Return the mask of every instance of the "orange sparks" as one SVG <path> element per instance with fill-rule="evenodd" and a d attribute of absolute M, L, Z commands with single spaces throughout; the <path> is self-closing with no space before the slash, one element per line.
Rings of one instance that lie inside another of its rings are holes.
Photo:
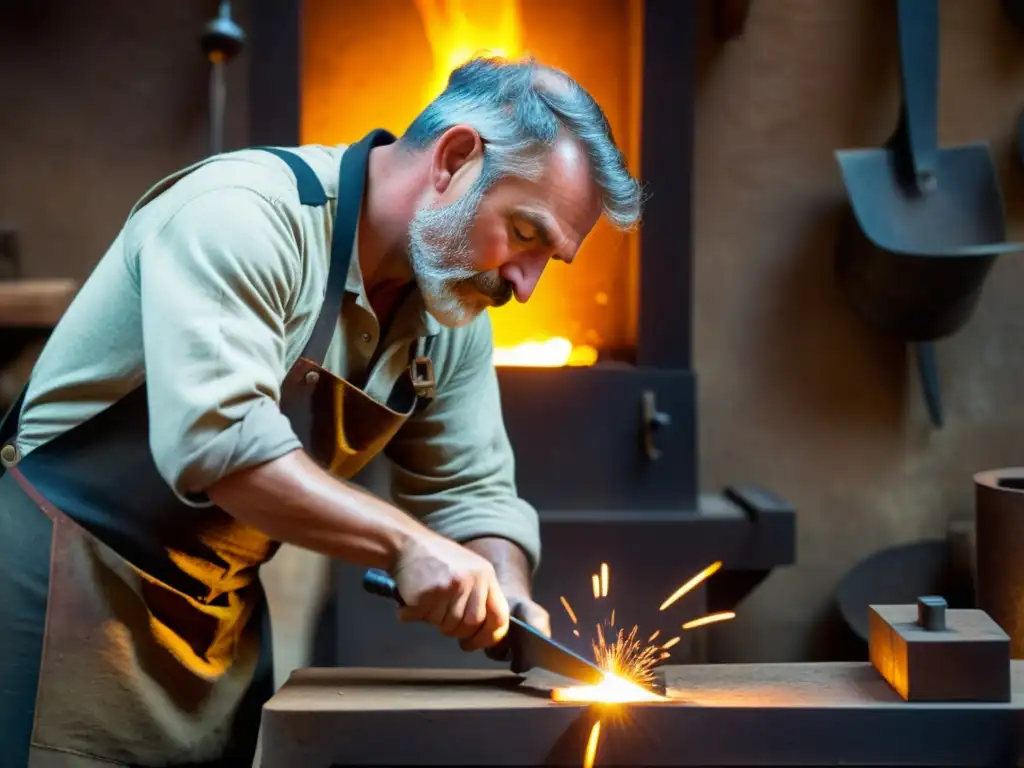
<path fill-rule="evenodd" d="M 600 597 L 601 587 L 599 576 L 596 574 L 592 574 L 592 582 L 594 598 L 596 599 Z"/>
<path fill-rule="evenodd" d="M 613 609 L 610 616 L 610 623 L 609 621 L 610 626 L 614 626 L 615 624 L 615 610 Z"/>
<path fill-rule="evenodd" d="M 596 721 L 592 728 L 587 743 L 584 757 L 583 768 L 593 768 L 595 761 L 600 734 L 600 721 Z"/>
<path fill-rule="evenodd" d="M 735 618 L 736 614 L 730 610 L 722 612 L 711 614 L 689 621 L 682 625 L 683 630 L 687 630 Z"/>
<path fill-rule="evenodd" d="M 647 642 L 650 644 L 651 643 L 660 635 L 660 630 L 657 630 L 649 637 Z"/>
<path fill-rule="evenodd" d="M 672 647 L 681 641 L 681 637 L 677 636 L 665 642 L 661 647 L 661 650 L 666 650 Z"/>
<path fill-rule="evenodd" d="M 609 568 L 607 563 L 602 563 L 600 567 L 601 585 L 601 597 L 608 597 L 609 583 Z"/>
<path fill-rule="evenodd" d="M 561 595 L 560 600 L 562 604 L 570 618 L 573 624 L 578 624 L 577 618 L 571 606 L 565 597 Z"/>
<path fill-rule="evenodd" d="M 679 599 L 697 586 L 716 572 L 722 567 L 722 561 L 716 561 L 688 581 L 662 603 L 659 610 L 663 611 Z"/>

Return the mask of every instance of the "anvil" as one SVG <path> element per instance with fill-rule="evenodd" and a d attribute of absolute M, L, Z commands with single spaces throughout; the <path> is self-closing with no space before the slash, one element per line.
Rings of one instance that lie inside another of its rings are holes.
<path fill-rule="evenodd" d="M 1021 754 L 1018 742 L 1024 716 L 1024 661 L 1012 666 L 1012 699 L 1007 704 L 905 702 L 869 662 L 663 666 L 667 689 L 667 701 L 627 705 L 560 704 L 543 695 L 545 684 L 502 671 L 321 668 L 298 670 L 265 706 L 262 724 L 262 768 L 394 765 L 478 766 L 483 765 L 581 765 L 592 723 L 602 721 L 595 766 L 808 766 L 861 765 L 974 767 L 1014 764 Z"/>

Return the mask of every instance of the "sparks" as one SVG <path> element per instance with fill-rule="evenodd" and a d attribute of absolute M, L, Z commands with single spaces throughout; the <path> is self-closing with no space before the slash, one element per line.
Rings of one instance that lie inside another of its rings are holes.
<path fill-rule="evenodd" d="M 647 642 L 650 644 L 651 643 L 660 635 L 661 630 L 657 630 L 649 637 Z"/>
<path fill-rule="evenodd" d="M 622 628 L 616 633 L 614 641 L 608 642 L 599 624 L 597 638 L 593 645 L 594 656 L 599 666 L 608 673 L 625 679 L 642 686 L 649 686 L 654 680 L 654 666 L 657 661 L 657 653 L 662 650 L 656 646 L 644 645 L 637 638 L 638 627 L 634 626 L 627 634 Z"/>
<path fill-rule="evenodd" d="M 661 646 L 660 650 L 666 650 L 672 647 L 682 640 L 680 636 L 677 636 L 667 641 Z"/>
<path fill-rule="evenodd" d="M 610 626 L 614 626 L 615 624 L 615 610 L 613 609 L 610 616 L 610 620 L 609 622 Z"/>
<path fill-rule="evenodd" d="M 683 630 L 692 629 L 710 624 L 728 620 L 735 618 L 736 614 L 730 610 L 722 612 L 711 614 L 689 621 L 682 625 Z"/>
<path fill-rule="evenodd" d="M 720 569 L 722 565 L 722 561 L 716 561 L 688 581 L 662 603 L 659 610 L 663 611 L 687 593 L 693 589 Z"/>
<path fill-rule="evenodd" d="M 583 768 L 593 768 L 595 761 L 600 734 L 600 721 L 597 721 L 593 726 L 589 735 L 584 756 Z"/>
<path fill-rule="evenodd" d="M 563 606 L 571 620 L 574 625 L 578 623 L 577 618 L 571 606 L 565 597 L 561 595 L 560 600 Z"/>
<path fill-rule="evenodd" d="M 608 597 L 609 583 L 609 568 L 607 563 L 602 563 L 600 567 L 601 583 L 601 597 Z"/>
<path fill-rule="evenodd" d="M 597 599 L 600 597 L 601 585 L 599 576 L 596 574 L 592 574 L 592 583 L 594 598 Z"/>
<path fill-rule="evenodd" d="M 578 629 L 574 629 L 572 630 L 573 634 L 577 637 L 580 637 L 580 633 Z"/>

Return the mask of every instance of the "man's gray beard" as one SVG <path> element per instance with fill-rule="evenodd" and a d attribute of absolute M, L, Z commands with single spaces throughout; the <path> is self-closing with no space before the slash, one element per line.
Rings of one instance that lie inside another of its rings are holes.
<path fill-rule="evenodd" d="M 505 303 L 511 298 L 508 285 L 496 273 L 480 273 L 472 268 L 473 256 L 469 235 L 480 201 L 489 185 L 482 175 L 460 199 L 448 206 L 419 210 L 410 223 L 408 247 L 411 268 L 427 311 L 442 325 L 453 328 L 466 325 L 488 307 L 488 296 L 496 306 Z"/>

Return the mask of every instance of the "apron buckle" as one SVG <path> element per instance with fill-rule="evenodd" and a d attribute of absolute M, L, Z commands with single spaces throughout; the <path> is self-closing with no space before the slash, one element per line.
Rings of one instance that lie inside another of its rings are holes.
<path fill-rule="evenodd" d="M 426 356 L 417 356 L 413 360 L 409 370 L 413 388 L 419 398 L 432 399 L 436 396 L 436 382 L 434 368 L 431 359 Z"/>
<path fill-rule="evenodd" d="M 0 451 L 0 463 L 6 470 L 13 467 L 20 461 L 20 455 L 16 446 L 12 443 L 4 444 Z"/>

